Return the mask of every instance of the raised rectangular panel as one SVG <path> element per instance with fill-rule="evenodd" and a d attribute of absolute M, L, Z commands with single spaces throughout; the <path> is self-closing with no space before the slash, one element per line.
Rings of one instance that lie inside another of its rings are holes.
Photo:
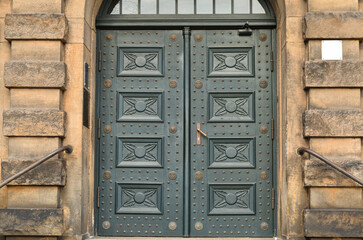
<path fill-rule="evenodd" d="M 209 54 L 208 60 L 209 58 L 208 71 L 209 77 L 233 77 L 254 76 L 254 48 L 210 48 L 208 52 Z"/>
<path fill-rule="evenodd" d="M 117 149 L 117 167 L 162 167 L 163 161 L 163 138 L 118 138 Z"/>
<path fill-rule="evenodd" d="M 246 92 L 244 93 L 209 93 L 208 110 L 208 116 L 209 122 L 255 122 L 255 100 L 254 93 L 250 92 Z"/>
<path fill-rule="evenodd" d="M 255 168 L 255 138 L 240 138 L 236 139 L 228 138 L 213 138 L 209 140 L 209 168 Z"/>
<path fill-rule="evenodd" d="M 162 183 L 151 184 L 147 183 L 143 184 L 135 184 L 117 183 L 116 186 L 117 190 L 116 191 L 117 196 L 116 203 L 116 213 L 145 214 L 162 214 Z"/>
<path fill-rule="evenodd" d="M 119 92 L 117 95 L 117 121 L 123 121 L 154 122 L 163 122 L 163 104 L 164 98 L 162 92 L 147 92 L 141 93 Z"/>
<path fill-rule="evenodd" d="M 239 183 L 237 184 L 215 184 L 209 186 L 209 215 L 251 215 L 255 214 L 255 190 L 255 183 Z"/>
<path fill-rule="evenodd" d="M 146 47 L 131 48 L 123 47 L 118 49 L 118 76 L 163 76 L 164 67 L 163 66 L 163 48 L 159 47 L 155 47 L 145 48 Z"/>

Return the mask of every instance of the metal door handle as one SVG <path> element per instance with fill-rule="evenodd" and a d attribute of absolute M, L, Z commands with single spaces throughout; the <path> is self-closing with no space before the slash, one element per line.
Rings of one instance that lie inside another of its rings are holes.
<path fill-rule="evenodd" d="M 201 134 L 206 137 L 207 137 L 207 134 L 203 132 L 200 128 L 200 123 L 197 123 L 197 145 L 200 145 L 201 143 Z"/>

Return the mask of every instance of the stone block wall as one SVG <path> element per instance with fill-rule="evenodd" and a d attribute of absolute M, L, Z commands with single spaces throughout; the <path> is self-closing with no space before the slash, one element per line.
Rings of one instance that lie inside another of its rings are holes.
<path fill-rule="evenodd" d="M 357 177 L 363 179 L 362 145 L 363 129 L 363 97 L 362 93 L 363 77 L 363 57 L 362 53 L 363 25 L 363 14 L 362 1 L 352 0 L 343 1 L 327 0 L 308 0 L 308 11 L 304 18 L 304 34 L 308 50 L 308 59 L 305 63 L 304 74 L 305 87 L 308 97 L 308 105 L 303 117 L 304 135 L 309 141 L 309 148 L 326 157 Z M 309 191 L 309 208 L 304 211 L 304 222 L 305 236 L 312 239 L 327 238 L 354 238 L 361 239 L 363 235 L 362 229 L 363 209 L 363 189 L 353 181 L 311 156 L 309 159 L 304 160 L 304 184 Z M 322 60 L 321 40 L 342 40 L 343 60 Z"/>

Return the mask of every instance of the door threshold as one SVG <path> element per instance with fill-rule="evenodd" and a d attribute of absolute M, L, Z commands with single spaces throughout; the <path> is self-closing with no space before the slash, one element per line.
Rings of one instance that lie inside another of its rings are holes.
<path fill-rule="evenodd" d="M 220 237 L 222 238 L 216 237 L 201 237 L 197 238 L 187 237 L 102 237 L 94 236 L 96 237 L 91 237 L 86 239 L 99 240 L 148 240 L 216 240 L 214 239 L 223 240 L 272 240 L 278 240 L 281 239 L 276 237 L 268 238 L 262 238 L 242 237 Z"/>

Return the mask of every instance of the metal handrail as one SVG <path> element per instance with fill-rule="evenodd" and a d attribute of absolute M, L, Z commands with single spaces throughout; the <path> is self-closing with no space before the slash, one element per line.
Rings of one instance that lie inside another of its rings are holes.
<path fill-rule="evenodd" d="M 73 147 L 70 145 L 66 145 L 68 146 L 64 146 L 54 151 L 43 158 L 32 164 L 26 168 L 20 171 L 16 174 L 10 177 L 0 184 L 0 189 L 9 183 L 14 180 L 31 170 L 49 159 L 54 156 L 64 151 L 69 154 L 73 152 Z"/>
<path fill-rule="evenodd" d="M 354 181 L 363 186 L 363 181 L 349 173 L 334 163 L 317 153 L 307 148 L 301 147 L 297 149 L 297 153 L 300 155 L 303 155 L 305 151 L 312 155 L 316 157 L 336 170 L 340 172 Z"/>

